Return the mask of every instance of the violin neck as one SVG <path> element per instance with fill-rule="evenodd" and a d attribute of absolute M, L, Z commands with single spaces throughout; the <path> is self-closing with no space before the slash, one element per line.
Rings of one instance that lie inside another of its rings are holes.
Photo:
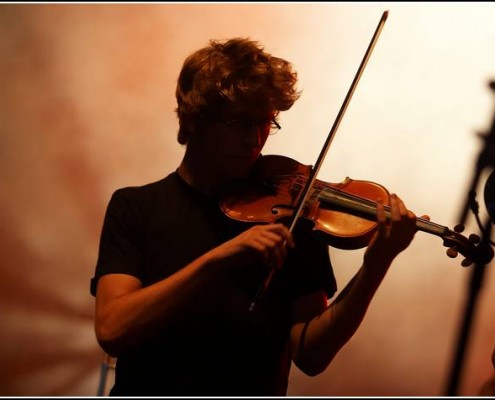
<path fill-rule="evenodd" d="M 319 192 L 317 196 L 320 206 L 333 210 L 345 212 L 372 221 L 376 221 L 377 214 L 376 207 L 376 202 L 366 199 L 335 189 L 325 188 Z M 422 218 L 416 217 L 416 225 L 419 230 L 444 238 L 450 231 L 447 227 L 437 224 Z M 390 206 L 384 206 L 385 214 L 387 219 L 391 218 Z"/>

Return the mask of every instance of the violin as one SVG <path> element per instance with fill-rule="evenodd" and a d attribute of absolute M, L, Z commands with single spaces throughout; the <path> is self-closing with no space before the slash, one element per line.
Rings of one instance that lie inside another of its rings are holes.
<path fill-rule="evenodd" d="M 389 191 L 381 185 L 370 181 L 356 180 L 347 177 L 344 181 L 337 183 L 329 183 L 316 179 L 302 207 L 299 219 L 310 223 L 311 229 L 321 234 L 331 246 L 342 249 L 357 249 L 367 246 L 378 225 L 376 218 L 376 204 L 380 198 L 385 207 L 386 218 L 390 218 Z M 280 155 L 261 156 L 248 179 L 240 183 L 231 191 L 220 199 L 220 207 L 224 214 L 234 220 L 255 223 L 272 223 L 288 221 L 293 215 L 312 168 L 288 157 Z M 475 262 L 489 263 L 493 257 L 494 253 L 490 246 L 480 247 L 480 236 L 473 234 L 466 237 L 461 234 L 464 228 L 459 225 L 452 230 L 445 226 L 417 217 L 416 222 L 417 229 L 442 238 L 444 246 L 448 247 L 447 255 L 453 259 L 460 253 L 465 257 L 461 264 L 466 267 Z"/>
<path fill-rule="evenodd" d="M 356 249 L 367 245 L 378 225 L 376 221 L 376 200 L 381 199 L 385 207 L 386 218 L 390 218 L 389 193 L 383 186 L 372 182 L 353 180 L 349 178 L 340 183 L 329 183 L 316 179 L 317 175 L 367 63 L 388 17 L 388 11 L 384 11 L 375 30 L 372 38 L 332 127 L 313 168 L 284 156 L 273 155 L 261 157 L 250 182 L 245 182 L 220 201 L 220 209 L 229 217 L 240 221 L 262 223 L 285 222 L 290 221 L 290 232 L 302 221 L 309 221 L 316 232 L 321 232 L 327 239 L 329 244 L 341 249 Z M 463 266 L 468 266 L 475 262 L 479 264 L 487 264 L 493 258 L 494 252 L 492 248 L 481 241 L 479 236 L 472 234 L 467 238 L 460 233 L 465 229 L 460 223 L 453 230 L 425 219 L 417 218 L 416 225 L 419 230 L 438 236 L 443 239 L 443 244 L 448 247 L 447 255 L 453 259 L 460 253 L 464 255 Z M 272 269 L 261 285 L 250 307 L 250 311 L 254 310 L 257 301 L 267 289 L 275 270 Z"/>

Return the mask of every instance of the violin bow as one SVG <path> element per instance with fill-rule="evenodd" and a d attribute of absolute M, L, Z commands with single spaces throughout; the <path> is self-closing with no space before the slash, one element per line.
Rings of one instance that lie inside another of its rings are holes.
<path fill-rule="evenodd" d="M 297 221 L 300 216 L 307 198 L 326 155 L 346 110 L 349 104 L 373 50 L 378 40 L 380 34 L 388 17 L 388 10 L 384 11 L 376 28 L 372 38 L 353 80 L 345 98 L 337 116 L 315 164 L 311 171 L 297 203 L 295 208 L 296 210 L 292 216 L 292 221 L 290 225 L 289 231 L 292 232 L 296 225 Z M 272 278 L 275 268 L 271 268 L 270 272 L 261 286 L 249 308 L 250 311 L 254 310 L 255 304 L 267 289 Z"/>

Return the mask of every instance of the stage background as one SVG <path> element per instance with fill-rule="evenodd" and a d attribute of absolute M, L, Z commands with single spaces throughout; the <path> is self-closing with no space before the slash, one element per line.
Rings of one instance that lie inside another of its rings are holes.
<path fill-rule="evenodd" d="M 322 167 L 319 179 L 338 183 L 348 177 L 374 181 L 399 194 L 418 215 L 429 214 L 432 220 L 452 228 L 458 222 L 482 143 L 477 133 L 489 130 L 493 118 L 495 94 L 487 86 L 495 77 L 495 4 L 489 3 L 391 3 L 101 4 L 0 4 L 0 326 L 0 396 L 95 396 L 103 357 L 93 332 L 94 299 L 89 295 L 89 282 L 94 270 L 102 221 L 109 198 L 116 188 L 159 180 L 178 166 L 184 150 L 176 141 L 175 82 L 185 57 L 212 39 L 246 36 L 262 42 L 267 50 L 292 61 L 299 73 L 302 98 L 279 118 L 283 130 L 271 138 L 263 153 L 284 154 L 306 164 L 313 164 L 334 121 L 383 11 L 390 10 L 389 18 Z M 443 396 L 450 374 L 472 268 L 461 268 L 461 259 L 449 259 L 439 238 L 419 231 L 411 247 L 398 257 L 372 304 L 362 326 L 325 372 L 314 378 L 304 376 L 296 367 L 292 368 L 289 396 Z M 493 373 L 490 358 L 495 342 L 493 265 L 489 266 L 478 302 L 459 389 L 461 395 L 476 395 L 483 382 Z M 340 290 L 359 268 L 363 252 L 330 249 Z M 478 191 L 481 218 L 485 220 L 482 179 Z M 470 213 L 466 233 L 480 233 Z"/>

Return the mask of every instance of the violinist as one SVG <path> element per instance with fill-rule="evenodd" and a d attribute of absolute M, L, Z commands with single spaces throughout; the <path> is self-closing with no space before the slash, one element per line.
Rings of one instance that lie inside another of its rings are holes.
<path fill-rule="evenodd" d="M 377 229 L 364 254 L 361 268 L 335 299 L 331 300 L 337 290 L 330 260 L 328 244 L 312 231 L 298 226 L 292 232 L 282 223 L 245 223 L 228 218 L 219 207 L 219 198 L 232 187 L 244 181 L 261 157 L 261 151 L 269 135 L 279 129 L 278 113 L 289 109 L 301 94 L 296 88 L 297 75 L 290 62 L 267 53 L 259 43 L 245 38 L 234 38 L 226 41 L 212 41 L 186 58 L 179 76 L 176 91 L 179 126 L 178 142 L 185 146 L 185 154 L 178 168 L 159 181 L 136 187 L 127 187 L 116 190 L 109 201 L 103 225 L 95 274 L 91 281 L 91 292 L 96 298 L 95 332 L 98 342 L 109 355 L 117 358 L 115 383 L 109 394 L 118 396 L 286 396 L 291 361 L 307 375 L 314 376 L 324 371 L 338 352 L 357 330 L 375 293 L 396 256 L 408 247 L 416 233 L 415 216 L 398 196 L 392 195 L 390 201 L 390 219 L 385 216 L 383 203 L 377 203 Z M 253 310 L 249 307 L 265 276 L 276 268 L 268 288 Z"/>

